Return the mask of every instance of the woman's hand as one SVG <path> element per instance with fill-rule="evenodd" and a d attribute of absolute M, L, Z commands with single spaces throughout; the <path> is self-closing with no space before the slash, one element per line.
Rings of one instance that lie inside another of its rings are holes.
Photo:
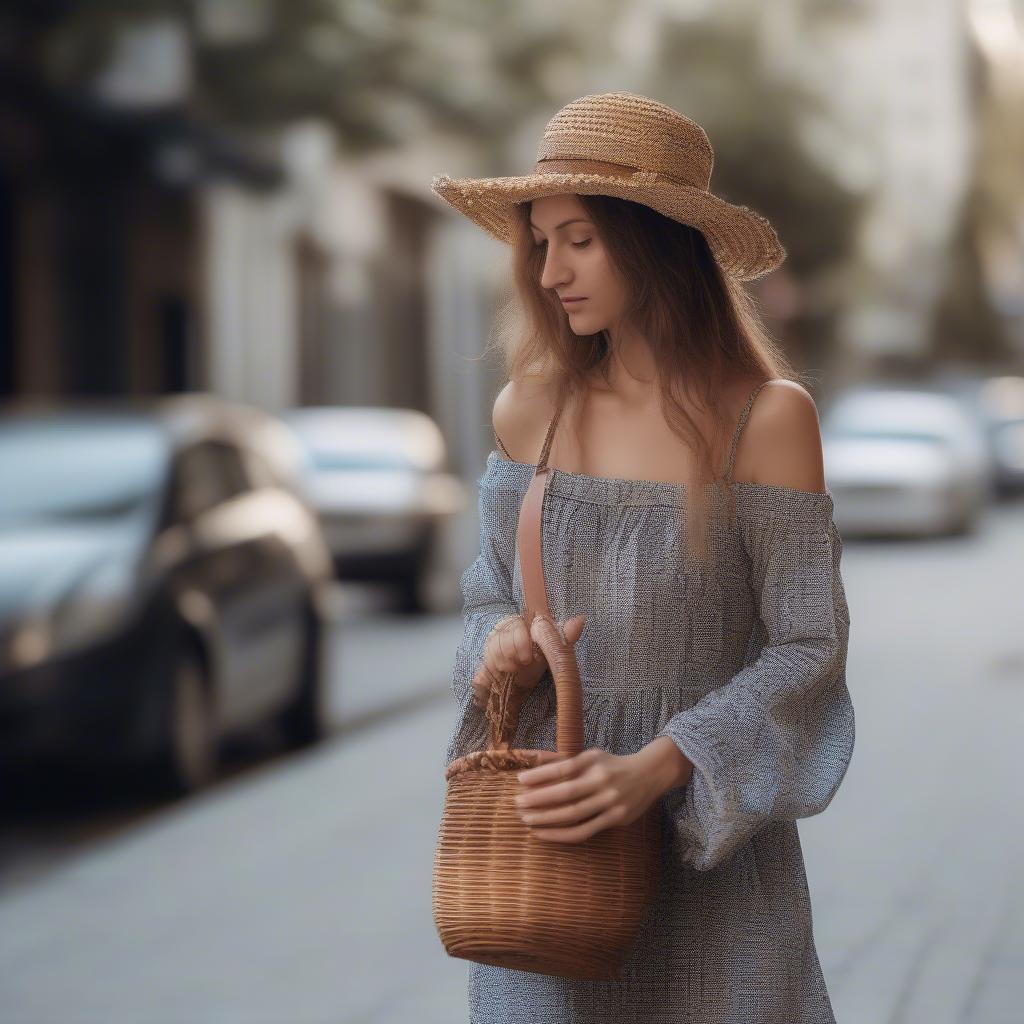
<path fill-rule="evenodd" d="M 531 834 L 538 839 L 579 844 L 608 827 L 629 825 L 641 817 L 665 789 L 662 779 L 645 749 L 637 754 L 622 756 L 597 748 L 590 748 L 571 758 L 563 758 L 519 772 L 518 780 L 527 789 L 516 798 L 522 820 L 531 826 Z M 552 620 L 538 616 L 531 625 L 530 635 L 540 646 L 549 663 L 572 656 L 573 635 L 557 630 Z"/>
<path fill-rule="evenodd" d="M 474 693 L 473 704 L 481 709 L 486 708 L 492 686 L 506 673 L 516 672 L 514 699 L 520 705 L 539 682 L 548 664 L 542 650 L 533 640 L 529 629 L 522 615 L 515 614 L 498 621 L 485 642 L 483 654 L 471 683 Z M 563 626 L 567 639 L 574 643 L 580 636 L 586 617 L 581 615 L 569 620 Z"/>
<path fill-rule="evenodd" d="M 590 748 L 573 757 L 521 771 L 517 777 L 526 789 L 516 800 L 523 822 L 531 826 L 531 833 L 536 839 L 570 843 L 581 843 L 606 828 L 631 824 L 643 815 L 662 792 L 647 760 L 638 754 L 619 756 L 599 748 Z"/>

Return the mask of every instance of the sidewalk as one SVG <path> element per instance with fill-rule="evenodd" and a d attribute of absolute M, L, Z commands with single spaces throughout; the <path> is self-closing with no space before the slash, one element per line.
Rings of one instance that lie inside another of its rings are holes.
<path fill-rule="evenodd" d="M 342 588 L 339 603 L 344 609 L 333 633 L 330 657 L 332 668 L 331 714 L 340 732 L 351 732 L 396 715 L 406 714 L 432 703 L 451 700 L 450 685 L 455 653 L 462 631 L 461 612 L 418 616 L 356 610 L 346 606 L 348 595 Z"/>

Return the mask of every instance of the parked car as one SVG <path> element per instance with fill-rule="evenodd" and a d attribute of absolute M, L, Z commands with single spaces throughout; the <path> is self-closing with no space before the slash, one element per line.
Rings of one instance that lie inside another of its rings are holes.
<path fill-rule="evenodd" d="M 845 535 L 966 533 L 974 529 L 990 497 L 992 488 L 992 468 L 980 426 L 957 399 L 943 393 L 902 388 L 864 387 L 843 394 L 826 409 L 820 421 L 828 486 L 834 497 L 836 522 Z"/>
<path fill-rule="evenodd" d="M 450 518 L 464 509 L 469 494 L 461 480 L 447 470 L 447 453 L 443 435 L 432 418 L 417 410 L 357 407 L 308 407 L 291 410 L 283 416 L 306 450 L 307 493 L 320 516 L 338 575 L 347 579 L 384 582 L 398 588 L 403 609 L 419 611 L 425 606 L 424 584 L 440 538 Z"/>
<path fill-rule="evenodd" d="M 962 400 L 979 420 L 988 443 L 994 472 L 994 487 L 997 494 L 1006 496 L 1024 493 L 1024 377 L 1012 374 L 998 375 L 971 375 L 960 373 L 944 375 L 943 382 L 947 391 Z"/>
<path fill-rule="evenodd" d="M 198 394 L 127 405 L 104 404 L 64 408 L 8 407 L 0 417 L 0 662 L 0 756 L 18 761 L 52 757 L 143 765 L 173 792 L 186 793 L 207 784 L 215 775 L 220 740 L 228 734 L 272 719 L 295 746 L 314 742 L 326 730 L 322 645 L 326 628 L 326 588 L 332 579 L 330 558 L 314 511 L 301 496 L 300 453 L 284 425 L 263 413 Z"/>

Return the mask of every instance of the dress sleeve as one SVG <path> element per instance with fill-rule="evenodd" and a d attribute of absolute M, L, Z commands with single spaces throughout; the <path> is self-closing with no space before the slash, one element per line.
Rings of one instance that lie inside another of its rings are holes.
<path fill-rule="evenodd" d="M 759 614 L 757 658 L 690 708 L 674 715 L 657 735 L 670 737 L 695 766 L 690 782 L 667 792 L 664 807 L 683 848 L 683 859 L 699 871 L 715 868 L 769 823 L 816 815 L 829 805 L 850 764 L 854 743 L 854 712 L 845 677 L 850 618 L 840 569 L 842 541 L 833 519 L 833 499 L 828 490 L 817 494 L 769 484 L 737 494 L 739 527 L 750 562 L 750 580 Z"/>
<path fill-rule="evenodd" d="M 463 634 L 456 650 L 451 686 L 459 709 L 447 747 L 446 765 L 456 758 L 485 747 L 489 739 L 489 727 L 484 711 L 472 703 L 473 693 L 471 682 L 482 656 L 486 639 L 499 620 L 522 611 L 514 598 L 513 580 L 516 534 L 522 495 L 493 481 L 486 472 L 479 482 L 478 506 L 480 529 L 479 554 L 461 577 L 460 585 L 463 597 Z"/>

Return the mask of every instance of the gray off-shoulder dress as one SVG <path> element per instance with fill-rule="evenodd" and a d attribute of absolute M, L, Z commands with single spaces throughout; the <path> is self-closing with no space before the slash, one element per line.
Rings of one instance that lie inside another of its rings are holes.
<path fill-rule="evenodd" d="M 852 760 L 855 718 L 845 676 L 850 618 L 840 571 L 842 547 L 831 494 L 731 479 L 738 438 L 760 386 L 751 395 L 735 429 L 725 479 L 735 497 L 735 519 L 714 529 L 715 572 L 688 562 L 677 509 L 683 484 L 597 477 L 552 469 L 542 512 L 542 549 L 551 612 L 559 622 L 584 612 L 589 618 L 576 648 L 583 687 L 584 742 L 624 756 L 663 736 L 669 736 L 695 765 L 691 781 L 663 796 L 663 857 L 660 892 L 646 915 L 622 979 L 604 983 L 469 963 L 470 1024 L 657 1024 L 824 1024 L 835 1021 L 813 938 L 811 905 L 796 820 L 825 810 Z M 479 483 L 480 553 L 462 577 L 464 632 L 456 653 L 452 685 L 459 708 L 445 762 L 488 745 L 485 714 L 472 703 L 471 680 L 482 655 L 485 638 L 499 619 L 522 609 L 522 585 L 515 541 L 518 512 L 535 467 L 491 452 Z M 549 670 L 522 706 L 514 747 L 555 750 L 555 694 Z"/>

